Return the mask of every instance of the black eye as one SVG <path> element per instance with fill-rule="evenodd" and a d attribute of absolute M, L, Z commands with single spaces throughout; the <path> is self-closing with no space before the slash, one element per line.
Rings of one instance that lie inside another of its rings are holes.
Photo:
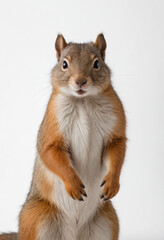
<path fill-rule="evenodd" d="M 98 69 L 99 69 L 99 61 L 97 59 L 94 61 L 93 68 Z"/>
<path fill-rule="evenodd" d="M 67 61 L 64 60 L 63 63 L 63 69 L 67 69 L 68 68 L 68 64 Z"/>

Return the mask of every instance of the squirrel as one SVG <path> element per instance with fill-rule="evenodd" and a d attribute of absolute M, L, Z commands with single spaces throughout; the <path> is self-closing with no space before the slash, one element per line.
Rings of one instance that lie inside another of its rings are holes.
<path fill-rule="evenodd" d="M 98 35 L 95 42 L 83 43 L 67 43 L 63 35 L 59 34 L 56 39 L 55 45 L 57 58 L 58 62 L 52 70 L 51 76 L 52 82 L 52 92 L 47 107 L 46 112 L 38 132 L 37 145 L 37 153 L 31 186 L 26 200 L 19 215 L 19 228 L 18 233 L 4 234 L 0 236 L 0 240 L 70 240 L 118 240 L 119 232 L 119 221 L 110 199 L 116 195 L 120 188 L 119 180 L 121 169 L 124 161 L 126 149 L 126 119 L 122 103 L 114 89 L 111 82 L 111 71 L 105 62 L 106 41 L 103 34 Z"/>

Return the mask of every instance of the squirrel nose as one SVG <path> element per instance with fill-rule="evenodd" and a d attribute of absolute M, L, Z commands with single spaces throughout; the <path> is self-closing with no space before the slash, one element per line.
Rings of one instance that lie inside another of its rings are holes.
<path fill-rule="evenodd" d="M 77 85 L 81 87 L 85 85 L 87 82 L 87 80 L 85 79 L 79 79 L 75 81 Z"/>

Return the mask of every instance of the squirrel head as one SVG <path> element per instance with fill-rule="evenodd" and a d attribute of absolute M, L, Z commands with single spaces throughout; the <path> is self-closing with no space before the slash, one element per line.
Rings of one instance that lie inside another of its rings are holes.
<path fill-rule="evenodd" d="M 58 62 L 52 71 L 52 84 L 54 89 L 58 88 L 60 92 L 62 92 L 67 95 L 73 95 L 79 97 L 83 97 L 92 95 L 96 95 L 106 89 L 110 84 L 110 70 L 104 61 L 105 58 L 106 42 L 103 34 L 99 34 L 97 37 L 95 42 L 85 43 L 81 44 L 75 43 L 67 43 L 62 35 L 58 35 L 55 44 L 56 53 Z"/>

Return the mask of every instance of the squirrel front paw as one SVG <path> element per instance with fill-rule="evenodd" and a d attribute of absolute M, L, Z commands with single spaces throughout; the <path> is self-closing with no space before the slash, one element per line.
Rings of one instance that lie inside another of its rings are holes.
<path fill-rule="evenodd" d="M 102 195 L 99 197 L 105 201 L 107 201 L 107 200 L 112 198 L 118 193 L 120 185 L 118 180 L 116 180 L 114 176 L 113 176 L 109 173 L 108 173 L 103 180 L 102 185 L 101 183 L 101 187 L 104 186 L 102 194 Z"/>
<path fill-rule="evenodd" d="M 70 197 L 73 197 L 71 198 L 76 199 L 80 201 L 84 201 L 83 197 L 82 196 L 88 197 L 87 196 L 87 195 L 84 189 L 85 187 L 81 180 L 80 179 L 77 175 L 74 176 L 70 178 L 72 179 L 69 179 L 69 180 L 65 182 L 65 187 L 66 191 Z"/>

